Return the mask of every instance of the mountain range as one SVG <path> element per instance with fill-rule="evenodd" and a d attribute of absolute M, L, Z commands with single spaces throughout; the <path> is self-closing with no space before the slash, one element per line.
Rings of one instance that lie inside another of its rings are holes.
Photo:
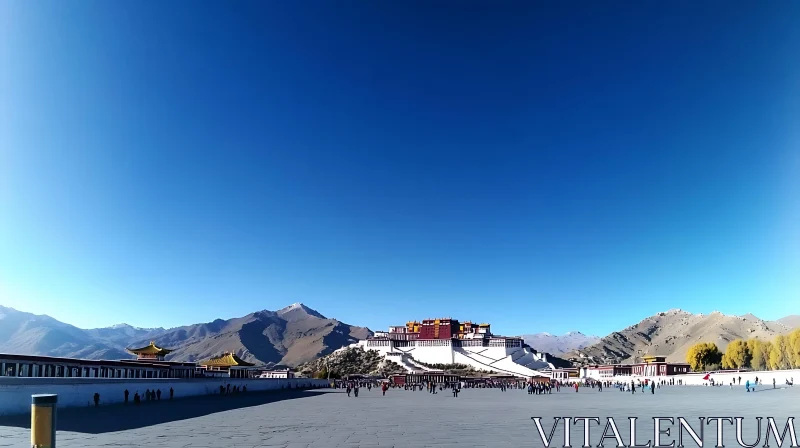
<path fill-rule="evenodd" d="M 139 328 L 124 324 L 94 329 L 81 329 L 44 315 L 36 315 L 0 306 L 0 352 L 91 359 L 128 359 L 132 356 L 125 351 L 126 347 L 143 346 L 154 340 L 160 345 L 175 350 L 166 359 L 174 361 L 200 361 L 227 351 L 234 352 L 246 361 L 258 364 L 297 366 L 369 336 L 373 333 L 367 328 L 348 325 L 333 319 L 329 319 L 300 302 L 277 311 L 262 310 L 242 317 L 167 329 L 161 328 Z"/>
<path fill-rule="evenodd" d="M 283 365 L 295 367 L 313 360 L 372 335 L 368 328 L 349 325 L 326 317 L 300 302 L 276 311 L 262 310 L 241 317 L 173 328 L 139 328 L 125 324 L 93 329 L 81 329 L 45 315 L 36 315 L 0 306 L 0 353 L 10 353 L 91 359 L 130 359 L 131 355 L 125 351 L 126 347 L 143 346 L 152 341 L 175 350 L 166 359 L 177 361 L 198 361 L 226 352 L 234 352 L 244 360 L 260 365 Z M 708 314 L 693 314 L 682 310 L 674 309 L 648 317 L 636 324 L 601 338 L 574 331 L 558 336 L 547 333 L 523 335 L 526 343 L 538 351 L 570 359 L 577 363 L 630 363 L 647 354 L 666 356 L 669 361 L 683 362 L 688 348 L 699 342 L 715 342 L 723 351 L 731 340 L 757 337 L 766 340 L 800 327 L 800 316 L 794 315 L 773 321 L 765 321 L 751 314 L 736 316 L 715 312 Z"/>
<path fill-rule="evenodd" d="M 648 355 L 666 356 L 668 362 L 685 362 L 687 352 L 692 345 L 701 342 L 714 342 L 723 352 L 731 340 L 757 338 L 764 340 L 770 340 L 780 334 L 785 334 L 800 326 L 800 316 L 790 316 L 774 321 L 765 321 L 751 314 L 739 316 L 723 314 L 717 311 L 707 314 L 694 314 L 676 308 L 644 319 L 638 323 L 604 337 L 594 344 L 566 353 L 565 357 L 581 364 L 588 363 L 630 363 L 637 362 L 641 356 Z"/>
<path fill-rule="evenodd" d="M 549 353 L 553 355 L 558 356 L 586 347 L 599 342 L 600 337 L 594 336 L 588 336 L 578 331 L 572 331 L 560 336 L 551 334 L 546 332 L 526 335 L 522 335 L 524 342 L 540 352 Z"/>

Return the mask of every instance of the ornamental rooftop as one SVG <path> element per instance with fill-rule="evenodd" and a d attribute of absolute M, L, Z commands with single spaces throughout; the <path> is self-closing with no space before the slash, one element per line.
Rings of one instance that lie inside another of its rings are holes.
<path fill-rule="evenodd" d="M 408 321 L 405 326 L 390 326 L 388 332 L 379 331 L 374 333 L 374 338 L 378 339 L 407 340 L 435 340 L 458 339 L 477 339 L 500 338 L 502 337 L 492 335 L 490 324 L 486 323 L 477 324 L 470 321 L 460 322 L 459 320 L 450 318 L 439 318 L 435 319 L 427 319 L 420 321 Z M 518 338 L 506 338 L 509 339 L 520 339 Z"/>

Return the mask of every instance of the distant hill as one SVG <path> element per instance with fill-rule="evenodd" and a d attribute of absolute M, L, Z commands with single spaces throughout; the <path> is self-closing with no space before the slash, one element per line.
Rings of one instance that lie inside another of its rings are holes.
<path fill-rule="evenodd" d="M 311 377 L 319 372 L 329 372 L 332 378 L 339 378 L 346 375 L 355 374 L 366 374 L 386 377 L 393 374 L 401 374 L 406 373 L 404 368 L 392 361 L 387 359 L 374 350 L 366 350 L 361 347 L 345 347 L 324 356 L 300 365 L 297 370 L 300 375 Z"/>
<path fill-rule="evenodd" d="M 156 337 L 166 331 L 164 328 L 140 328 L 131 326 L 123 323 L 108 327 L 84 330 L 90 337 L 102 340 L 119 345 L 124 348 L 130 341 Z"/>
<path fill-rule="evenodd" d="M 791 315 L 774 321 L 786 326 L 792 329 L 800 327 L 800 315 Z"/>
<path fill-rule="evenodd" d="M 128 359 L 132 356 L 125 351 L 126 347 L 145 345 L 154 339 L 161 346 L 176 349 L 167 359 L 179 361 L 193 361 L 205 359 L 226 351 L 234 351 L 246 361 L 265 365 L 279 364 L 294 366 L 307 362 L 371 335 L 369 328 L 351 326 L 327 317 L 300 303 L 276 311 L 258 311 L 239 318 L 225 320 L 219 319 L 210 322 L 169 329 L 157 328 L 139 328 L 124 324 L 109 327 L 84 330 L 43 315 L 36 315 L 0 306 L 0 352 L 9 353 L 94 359 Z"/>
<path fill-rule="evenodd" d="M 596 336 L 589 336 L 577 331 L 572 331 L 560 336 L 547 333 L 541 333 L 526 335 L 522 336 L 525 342 L 537 351 L 547 353 L 558 356 L 583 348 L 598 342 L 600 338 Z"/>
<path fill-rule="evenodd" d="M 111 343 L 93 337 L 84 330 L 62 322 L 45 315 L 36 315 L 6 307 L 0 306 L 0 352 L 4 353 L 83 358 L 90 359 L 119 359 L 131 357 L 124 350 L 124 346 Z"/>
<path fill-rule="evenodd" d="M 788 333 L 790 328 L 778 322 L 767 322 L 751 314 L 740 316 L 725 315 L 719 312 L 713 312 L 709 314 L 694 314 L 678 309 L 673 309 L 647 318 L 636 324 L 602 338 L 597 343 L 568 353 L 565 357 L 583 362 L 602 363 L 636 363 L 642 355 L 664 355 L 671 362 L 685 362 L 686 353 L 691 346 L 700 342 L 714 342 L 723 352 L 731 340 L 738 339 L 758 338 L 769 340 L 778 335 Z"/>

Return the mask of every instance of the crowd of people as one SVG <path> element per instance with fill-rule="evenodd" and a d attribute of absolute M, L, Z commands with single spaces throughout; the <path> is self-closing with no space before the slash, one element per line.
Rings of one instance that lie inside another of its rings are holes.
<path fill-rule="evenodd" d="M 334 388 L 345 388 L 348 396 L 358 397 L 359 389 L 364 388 L 370 390 L 374 387 L 381 389 L 384 396 L 388 390 L 417 391 L 426 391 L 430 394 L 436 394 L 443 391 L 450 391 L 455 398 L 464 389 L 480 388 L 495 389 L 504 392 L 511 390 L 524 390 L 530 395 L 552 394 L 554 390 L 559 393 L 563 386 L 578 393 L 581 389 L 589 389 L 601 392 L 605 389 L 616 389 L 616 391 L 634 394 L 638 392 L 643 393 L 655 394 L 657 390 L 665 386 L 685 385 L 682 379 L 668 378 L 647 378 L 624 380 L 600 380 L 586 378 L 576 381 L 560 381 L 556 380 L 542 381 L 515 379 L 489 379 L 457 381 L 410 383 L 398 384 L 385 380 L 335 380 L 330 386 Z M 755 386 L 764 384 L 756 376 L 754 380 L 744 380 L 747 392 L 755 391 Z M 704 386 L 723 386 L 722 381 L 716 381 L 707 375 Z M 731 388 L 737 384 L 742 384 L 743 378 L 740 376 L 729 381 Z M 793 377 L 785 380 L 786 386 L 793 386 Z M 773 377 L 771 386 L 777 389 L 777 382 Z"/>
<path fill-rule="evenodd" d="M 145 401 L 156 401 L 161 400 L 162 394 L 161 389 L 155 389 L 151 390 L 147 388 L 143 395 Z M 141 396 L 137 390 L 134 394 L 133 399 L 134 404 L 140 404 L 142 400 L 142 394 Z M 125 389 L 123 393 L 124 393 L 124 403 L 128 404 L 130 396 L 130 393 L 128 389 Z M 100 396 L 98 393 L 95 393 L 94 398 L 95 406 L 99 406 Z M 174 398 L 174 390 L 171 386 L 169 389 L 169 398 L 170 400 Z"/>
<path fill-rule="evenodd" d="M 373 387 L 381 389 L 383 396 L 389 390 L 418 391 L 427 391 L 430 395 L 445 391 L 452 393 L 453 398 L 457 398 L 462 389 L 496 389 L 502 392 L 510 390 L 517 390 L 526 391 L 530 394 L 550 394 L 554 390 L 558 391 L 563 384 L 559 382 L 543 382 L 539 381 L 533 382 L 521 380 L 500 380 L 441 382 L 428 381 L 428 382 L 396 384 L 389 381 L 369 380 L 335 380 L 330 384 L 333 389 L 345 389 L 348 397 L 358 397 L 360 390 L 366 388 L 369 392 Z"/>

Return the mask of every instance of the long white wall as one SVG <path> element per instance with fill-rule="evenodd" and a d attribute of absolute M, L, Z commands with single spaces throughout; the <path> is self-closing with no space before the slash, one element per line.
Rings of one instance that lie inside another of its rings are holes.
<path fill-rule="evenodd" d="M 144 380 L 85 378 L 17 378 L 1 377 L 0 382 L 0 415 L 22 414 L 30 412 L 32 394 L 58 394 L 58 407 L 92 406 L 94 393 L 100 393 L 100 405 L 124 402 L 124 390 L 129 390 L 129 401 L 133 401 L 134 394 L 138 392 L 144 401 L 145 390 L 161 389 L 163 399 L 169 399 L 169 390 L 171 386 L 174 390 L 176 399 L 192 396 L 218 394 L 220 386 L 246 386 L 248 393 L 254 392 L 294 388 L 318 388 L 329 387 L 328 381 L 304 378 L 282 379 L 245 379 L 223 378 L 201 379 L 148 379 Z"/>
<path fill-rule="evenodd" d="M 714 380 L 718 384 L 728 385 L 736 378 L 735 388 L 739 386 L 738 378 L 741 377 L 741 387 L 744 387 L 746 381 L 753 383 L 757 376 L 760 383 L 763 383 L 763 387 L 772 387 L 772 383 L 773 377 L 776 381 L 776 386 L 780 386 L 785 385 L 786 380 L 800 381 L 800 369 L 792 370 L 766 371 L 736 372 L 730 372 L 710 373 L 709 378 Z M 667 381 L 674 380 L 676 385 L 680 379 L 683 385 L 689 385 L 700 386 L 707 385 L 711 382 L 702 379 L 706 373 L 692 373 L 679 375 L 663 376 L 621 376 L 598 378 L 594 378 L 602 381 L 623 382 L 638 381 L 644 379 L 666 380 Z M 570 381 L 580 380 L 573 377 Z"/>

